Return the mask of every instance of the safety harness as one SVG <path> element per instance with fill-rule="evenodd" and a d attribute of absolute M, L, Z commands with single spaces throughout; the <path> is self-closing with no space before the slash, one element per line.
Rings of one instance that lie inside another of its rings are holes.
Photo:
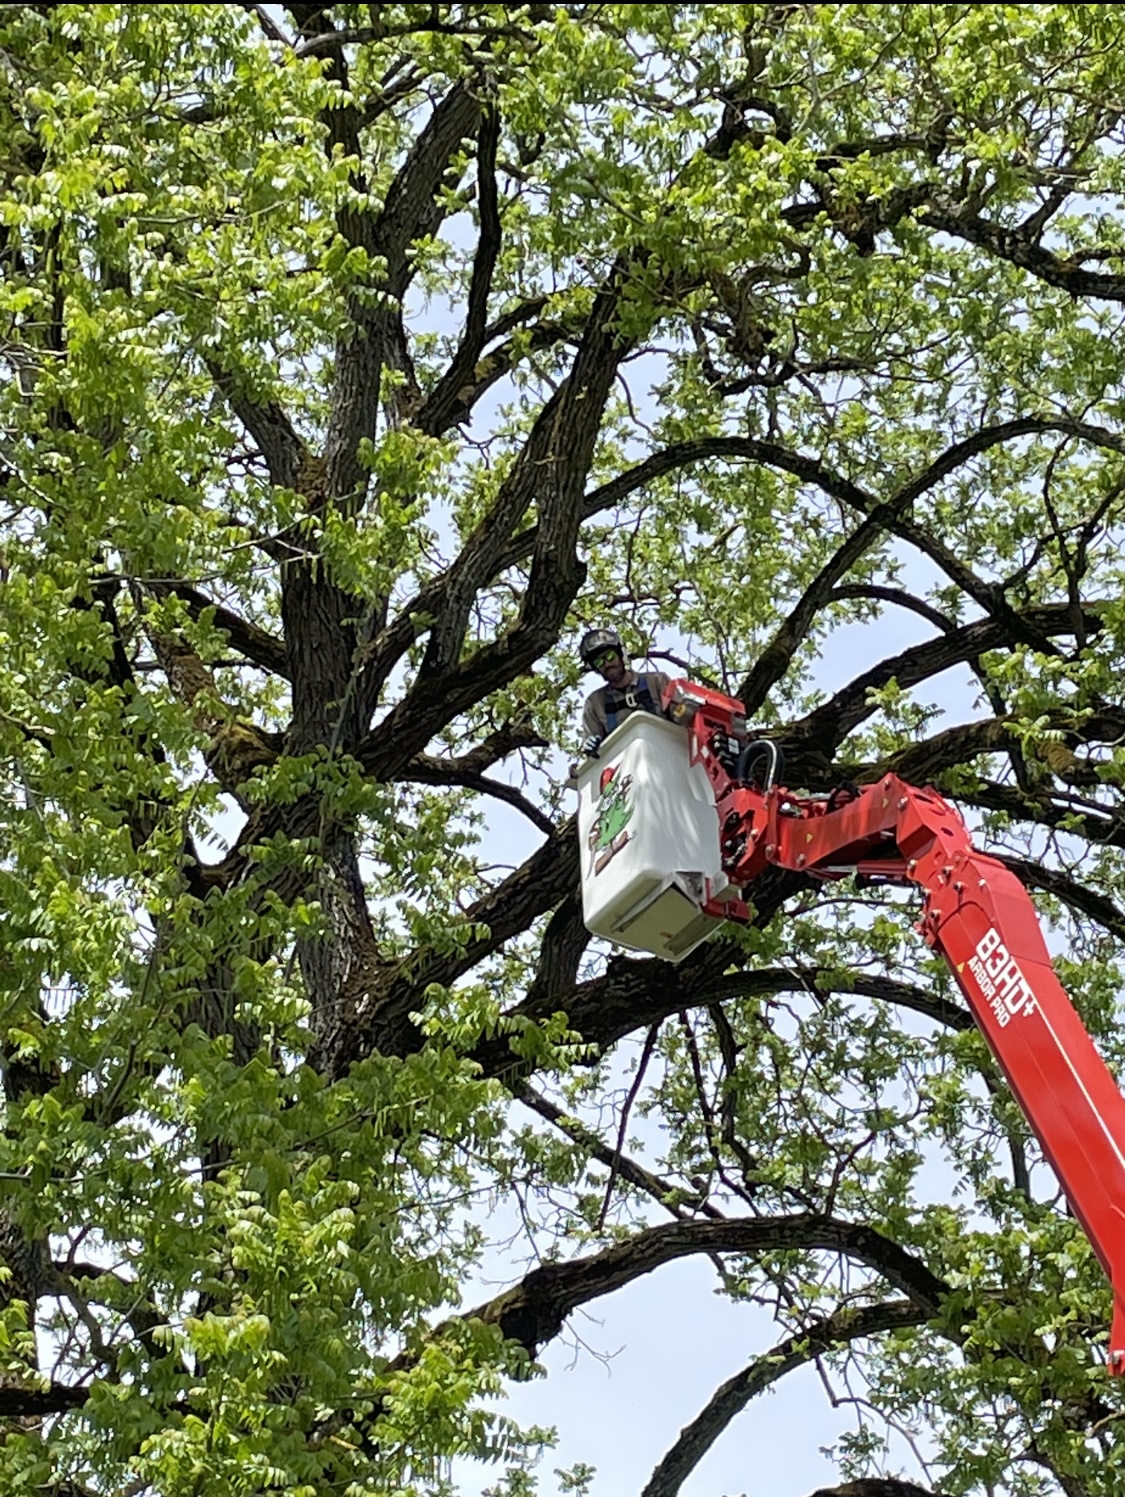
<path fill-rule="evenodd" d="M 641 673 L 633 685 L 622 689 L 609 686 L 602 688 L 607 721 L 607 733 L 612 731 L 625 716 L 636 710 L 658 713 L 659 708 L 647 675 Z"/>

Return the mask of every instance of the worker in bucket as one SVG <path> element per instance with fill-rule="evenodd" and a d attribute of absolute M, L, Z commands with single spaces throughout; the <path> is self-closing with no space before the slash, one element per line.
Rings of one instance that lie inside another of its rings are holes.
<path fill-rule="evenodd" d="M 669 682 L 668 676 L 659 670 L 638 674 L 628 667 L 620 638 L 614 630 L 602 628 L 586 632 L 580 644 L 580 658 L 587 669 L 597 671 L 606 683 L 594 691 L 586 701 L 583 714 L 584 752 L 589 756 L 596 755 L 601 742 L 626 716 L 637 710 L 662 715 L 662 695 Z"/>

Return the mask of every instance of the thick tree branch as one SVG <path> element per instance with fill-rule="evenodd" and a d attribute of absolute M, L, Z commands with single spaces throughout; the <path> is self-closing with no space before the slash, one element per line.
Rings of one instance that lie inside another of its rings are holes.
<path fill-rule="evenodd" d="M 592 491 L 583 505 L 587 518 L 616 504 L 656 478 L 713 459 L 752 461 L 787 472 L 865 515 L 879 501 L 817 458 L 774 442 L 749 437 L 707 436 L 670 445 Z M 953 444 L 886 502 L 900 498 L 911 503 L 963 464 L 995 446 L 1023 436 L 1060 432 L 1098 447 L 1125 453 L 1125 437 L 1101 425 L 1055 416 L 1029 416 L 983 428 L 971 437 Z"/>
<path fill-rule="evenodd" d="M 575 1311 L 676 1259 L 702 1254 L 736 1253 L 753 1256 L 780 1251 L 828 1252 L 841 1255 L 876 1272 L 928 1319 L 936 1318 L 949 1287 L 918 1258 L 872 1227 L 814 1214 L 724 1221 L 675 1221 L 646 1229 L 589 1257 L 547 1264 L 532 1271 L 517 1285 L 468 1313 L 468 1318 L 499 1326 L 505 1337 L 519 1343 L 533 1356 L 560 1332 L 567 1318 Z"/>
<path fill-rule="evenodd" d="M 584 923 L 581 896 L 577 884 L 551 915 L 540 942 L 534 977 L 527 989 L 526 1001 L 532 1009 L 546 1002 L 554 995 L 567 992 L 574 988 L 583 955 L 592 938 Z"/>
<path fill-rule="evenodd" d="M 240 788 L 256 769 L 270 766 L 275 762 L 283 746 L 282 738 L 236 718 L 224 708 L 212 673 L 189 642 L 179 634 L 166 631 L 142 612 L 146 633 L 173 692 L 182 702 L 193 707 L 195 719 L 201 729 L 209 735 L 212 745 L 206 759 L 223 789 L 237 800 L 244 811 L 250 807 Z M 145 607 L 142 588 L 136 589 L 141 610 Z"/>
<path fill-rule="evenodd" d="M 905 1007 L 945 1026 L 962 1030 L 974 1027 L 968 1010 L 924 989 L 881 976 L 826 973 L 812 966 L 726 972 L 737 952 L 714 940 L 677 968 L 654 959 L 612 958 L 604 975 L 575 987 L 574 978 L 581 953 L 589 939 L 576 898 L 568 898 L 549 923 L 536 978 L 511 1018 L 538 1023 L 563 1010 L 573 1028 L 602 1053 L 630 1032 L 682 1010 L 735 998 L 798 991 L 819 993 L 850 992 Z M 403 1054 L 419 1047 L 422 1036 L 408 1019 L 429 982 L 450 983 L 571 891 L 578 881 L 577 847 L 571 822 L 565 824 L 522 866 L 468 913 L 468 919 L 489 924 L 489 935 L 456 956 L 420 955 L 415 965 L 395 973 L 389 986 L 373 985 L 360 1021 L 336 1030 L 315 1064 L 335 1075 L 375 1047 L 385 1054 Z M 505 1033 L 483 1039 L 473 1053 L 485 1074 L 509 1077 L 521 1070 Z M 758 923 L 766 923 L 803 881 L 796 875 L 776 873 L 765 876 L 756 890 Z"/>
<path fill-rule="evenodd" d="M 773 995 L 788 992 L 807 992 L 822 996 L 851 993 L 915 1012 L 947 1028 L 964 1031 L 974 1028 L 974 1021 L 968 1009 L 946 999 L 926 988 L 920 988 L 887 976 L 858 973 L 843 974 L 827 972 L 813 966 L 757 969 L 723 975 L 708 986 L 708 997 L 715 1002 L 722 1002 L 733 997 Z"/>
<path fill-rule="evenodd" d="M 786 728 L 786 738 L 835 746 L 878 708 L 870 699 L 871 693 L 894 680 L 904 691 L 959 664 L 971 662 L 986 652 L 1010 646 L 1012 634 L 1004 622 L 990 617 L 944 631 L 942 636 L 888 657 L 854 679 L 822 705 Z M 1072 610 L 1068 604 L 1050 604 L 1022 610 L 1020 615 L 1027 631 L 1048 636 L 1073 636 L 1075 626 Z M 1101 626 L 1102 604 L 1085 604 L 1082 616 L 1087 630 L 1095 633 Z"/>
<path fill-rule="evenodd" d="M 464 544 L 459 555 L 443 575 L 438 616 L 430 627 L 426 654 L 412 696 L 417 695 L 420 682 L 429 682 L 432 697 L 445 697 L 440 685 L 455 668 L 460 658 L 469 615 L 480 588 L 494 575 L 501 550 L 534 498 L 541 474 L 553 460 L 553 445 L 560 411 L 569 403 L 570 379 L 542 409 L 511 472 L 501 485 L 493 505 Z M 371 669 L 379 674 L 386 663 L 377 652 Z M 405 702 L 401 710 L 403 717 L 409 716 Z M 379 736 L 387 736 L 385 725 Z"/>
<path fill-rule="evenodd" d="M 978 719 L 946 729 L 926 739 L 899 750 L 873 765 L 847 767 L 847 777 L 863 783 L 876 782 L 883 774 L 892 773 L 911 783 L 925 785 L 935 781 L 946 769 L 966 763 L 983 754 L 1002 752 L 1011 733 L 1011 724 L 1003 720 Z"/>
<path fill-rule="evenodd" d="M 985 753 L 1003 751 L 1013 736 L 1018 720 L 1009 719 L 980 719 L 952 727 L 892 754 L 876 765 L 850 768 L 848 777 L 865 781 L 879 779 L 883 774 L 892 773 L 912 783 L 926 783 L 946 770 Z M 1074 727 L 1074 713 L 1045 714 L 1044 732 L 1067 730 L 1088 742 L 1113 742 L 1125 737 L 1125 713 L 1103 711 L 1086 717 L 1079 728 Z"/>
<path fill-rule="evenodd" d="M 437 432 L 448 426 L 453 411 L 460 406 L 463 389 L 476 383 L 476 368 L 485 343 L 488 300 L 501 243 L 501 232 L 496 177 L 496 159 L 500 128 L 499 113 L 494 103 L 483 109 L 478 141 L 477 174 L 478 182 L 477 199 L 480 224 L 478 245 L 471 278 L 465 324 L 460 344 L 448 368 L 429 396 L 422 419 L 425 430 Z"/>
<path fill-rule="evenodd" d="M 1028 888 L 1038 889 L 1056 898 L 1074 910 L 1096 921 L 1119 940 L 1125 941 L 1125 912 L 1109 898 L 1082 884 L 1060 870 L 1047 867 L 1039 863 L 1007 854 L 993 853 L 996 857 L 1013 871 Z"/>
<path fill-rule="evenodd" d="M 482 358 L 472 372 L 471 380 L 457 391 L 457 400 L 446 407 L 442 421 L 437 421 L 428 402 L 413 420 L 422 432 L 437 436 L 450 426 L 468 418 L 480 397 L 512 369 L 525 352 L 554 346 L 567 338 L 577 338 L 587 322 L 584 316 L 540 323 L 529 330 L 525 340 L 510 340 Z M 440 615 L 446 602 L 451 569 L 447 569 L 425 585 L 371 641 L 368 673 L 375 681 L 384 681 L 412 643 L 429 628 L 429 621 Z M 503 545 L 491 570 L 491 576 L 526 558 L 533 548 L 535 527 L 530 527 Z M 517 481 L 513 472 L 510 482 Z"/>
<path fill-rule="evenodd" d="M 566 1012 L 571 1025 L 601 1051 L 638 1028 L 680 1011 L 739 997 L 802 991 L 823 994 L 848 991 L 907 1007 L 949 1027 L 968 1029 L 974 1023 L 968 1011 L 924 991 L 885 977 L 827 974 L 809 966 L 727 972 L 735 953 L 716 939 L 675 968 L 657 959 L 612 958 L 605 974 L 569 991 L 545 991 L 533 1001 L 530 996 L 513 1011 L 520 1017 L 541 1020 L 560 1010 Z M 798 875 L 776 874 L 764 876 L 755 892 L 759 898 L 756 924 L 764 924 L 775 915 L 782 901 L 802 886 Z M 492 1043 L 478 1048 L 477 1057 L 490 1073 L 499 1062 Z"/>
<path fill-rule="evenodd" d="M 1062 257 L 1043 247 L 1026 226 L 1009 229 L 980 216 L 967 205 L 935 198 L 925 210 L 916 214 L 917 221 L 925 226 L 964 240 L 992 253 L 1073 297 L 1125 303 L 1125 276 L 1086 270 L 1081 256 Z"/>
<path fill-rule="evenodd" d="M 403 1054 L 418 1049 L 423 1038 L 410 1018 L 428 984 L 450 984 L 570 894 L 578 880 L 577 839 L 573 817 L 564 822 L 524 864 L 465 913 L 466 926 L 484 926 L 486 933 L 470 941 L 458 953 L 422 951 L 390 972 L 369 972 L 366 988 L 353 1013 L 340 1016 L 339 1022 L 326 1026 L 309 1064 L 329 1074 L 340 1075 L 353 1061 L 376 1050 L 385 1055 Z M 513 1059 L 506 1036 L 495 1042 L 502 1060 L 494 1074 L 513 1069 Z"/>
<path fill-rule="evenodd" d="M 90 1389 L 86 1387 L 76 1387 L 53 1382 L 47 1390 L 24 1389 L 8 1386 L 0 1387 L 0 1418 L 42 1417 L 83 1407 L 90 1397 Z"/>
<path fill-rule="evenodd" d="M 513 1009 L 509 1017 L 517 1021 L 540 1023 L 559 1011 L 566 1013 L 571 1027 L 602 1052 L 619 1039 L 670 1014 L 706 1001 L 710 984 L 719 981 L 725 968 L 740 957 L 736 947 L 714 939 L 675 968 L 657 960 L 612 956 L 603 976 L 574 988 L 557 988 L 548 980 L 534 982 L 526 998 Z M 800 876 L 773 873 L 763 876 L 756 888 L 756 924 L 766 924 L 774 915 L 782 902 L 803 885 Z M 525 1067 L 513 1054 L 506 1034 L 483 1038 L 472 1054 L 485 1074 L 505 1077 Z M 578 850 L 576 837 L 572 851 L 572 883 L 567 893 L 578 884 Z M 550 908 L 554 899 L 541 908 Z"/>
<path fill-rule="evenodd" d="M 246 391 L 243 380 L 236 370 L 210 357 L 206 362 L 216 387 L 257 446 L 266 464 L 271 482 L 279 487 L 294 489 L 299 487 L 300 474 L 307 457 L 305 445 L 296 432 L 283 408 L 275 401 L 264 405 L 252 398 Z"/>
<path fill-rule="evenodd" d="M 530 821 L 539 831 L 550 837 L 556 829 L 556 824 L 515 787 L 491 777 L 460 768 L 457 760 L 448 761 L 419 754 L 395 778 L 395 782 L 465 788 L 501 801 L 511 806 Z"/>
<path fill-rule="evenodd" d="M 986 427 L 971 437 L 953 444 L 881 506 L 872 495 L 815 459 L 773 443 L 738 437 L 710 437 L 672 447 L 633 469 L 631 480 L 625 475 L 588 497 L 587 515 L 595 502 L 601 509 L 661 473 L 714 457 L 742 457 L 775 467 L 817 487 L 830 496 L 869 517 L 882 508 L 882 527 L 919 548 L 988 613 L 1006 625 L 1010 637 L 1051 653 L 1052 648 L 1006 601 L 1001 586 L 981 580 L 954 554 L 901 511 L 967 461 L 997 445 L 1026 436 L 1058 431 L 1107 450 L 1125 452 L 1125 437 L 1102 426 L 1061 417 L 1028 417 Z"/>
<path fill-rule="evenodd" d="M 157 598 L 174 595 L 184 603 L 190 616 L 195 620 L 209 611 L 214 625 L 226 634 L 232 647 L 248 659 L 274 674 L 289 680 L 291 666 L 284 641 L 244 619 L 226 607 L 217 603 L 190 583 L 177 579 L 144 579 L 141 584 L 146 592 Z"/>
<path fill-rule="evenodd" d="M 577 341 L 587 321 L 584 314 L 541 321 L 529 328 L 523 337 L 509 339 L 478 360 L 459 384 L 454 385 L 447 370 L 414 419 L 419 429 L 429 435 L 440 435 L 454 425 L 468 421 L 479 399 L 529 354 L 555 347 L 569 339 Z M 483 341 L 486 345 L 490 339 L 487 333 Z"/>
<path fill-rule="evenodd" d="M 1075 832 L 1094 844 L 1125 848 L 1125 810 L 1108 807 L 1099 812 L 1089 809 L 1089 803 L 1078 803 L 1075 799 L 1044 787 L 1041 797 L 1030 796 L 1017 788 L 990 783 L 959 792 L 958 799 L 963 804 L 1003 813 L 1014 820 Z"/>
<path fill-rule="evenodd" d="M 444 575 L 424 660 L 411 691 L 387 716 L 362 747 L 372 769 L 380 778 L 391 778 L 446 722 L 525 670 L 553 643 L 586 572 L 576 546 L 583 513 L 583 487 L 593 454 L 609 389 L 628 346 L 616 328 L 619 296 L 630 266 L 621 258 L 596 301 L 570 374 L 543 408 L 511 473 L 501 486 L 496 501 Z M 534 498 L 538 508 L 530 574 L 516 621 L 506 633 L 462 662 L 463 643 L 470 613 L 480 588 L 494 575 L 505 546 Z M 372 668 L 377 680 L 389 665 L 384 657 Z"/>
<path fill-rule="evenodd" d="M 484 738 L 480 743 L 466 753 L 452 759 L 439 761 L 460 772 L 479 774 L 521 749 L 547 747 L 547 743 L 523 710 L 518 710 Z"/>
<path fill-rule="evenodd" d="M 470 83 L 462 79 L 447 92 L 423 127 L 387 193 L 382 210 L 374 226 L 375 245 L 388 262 L 386 288 L 392 300 L 400 301 L 408 286 L 413 267 L 410 252 L 415 243 L 434 234 L 444 218 L 447 209 L 438 194 L 454 156 L 464 140 L 475 132 L 481 119 L 481 102 Z"/>
<path fill-rule="evenodd" d="M 677 969 L 655 960 L 615 957 L 602 977 L 573 987 L 578 956 L 588 940 L 576 905 L 559 913 L 569 952 L 561 968 L 547 977 L 545 967 L 512 1017 L 539 1022 L 562 1009 L 573 1027 L 602 1053 L 625 1035 L 678 1011 L 739 996 L 770 995 L 788 991 L 851 992 L 907 1008 L 947 1027 L 968 1031 L 974 1023 L 968 1010 L 926 990 L 880 976 L 826 974 L 815 968 L 783 968 L 727 973 L 723 944 L 713 942 Z M 318 1063 L 337 1071 L 375 1047 L 387 1054 L 415 1048 L 421 1041 L 408 1018 L 427 982 L 451 982 L 561 897 L 577 874 L 576 848 L 568 843 L 568 828 L 562 828 L 520 869 L 475 908 L 469 916 L 490 926 L 489 938 L 473 943 L 460 957 L 421 958 L 419 966 L 397 974 L 390 988 L 371 995 L 365 1006 L 365 1022 L 337 1035 L 332 1052 Z M 510 1076 L 520 1069 L 503 1034 L 482 1041 L 474 1056 L 487 1074 Z M 801 885 L 797 875 L 769 875 L 757 891 L 760 922 L 772 917 L 783 899 Z M 997 726 L 986 723 L 981 727 L 987 737 Z M 1047 892 L 1063 893 L 1058 884 Z"/>
<path fill-rule="evenodd" d="M 337 501 L 352 509 L 365 494 L 371 477 L 358 459 L 360 439 L 374 440 L 381 397 L 383 369 L 389 367 L 409 368 L 400 306 L 401 291 L 378 296 L 370 285 L 361 296 L 351 289 L 345 296 L 348 324 L 337 337 L 328 423 L 323 450 L 323 492 L 315 496 L 318 501 Z M 364 251 L 373 262 L 386 249 L 378 234 L 376 215 L 369 206 L 370 184 L 361 162 L 360 111 L 350 92 L 350 78 L 343 37 L 328 6 L 289 6 L 299 28 L 297 51 L 313 46 L 327 55 L 325 75 L 339 90 L 322 114 L 327 131 L 325 146 L 330 157 L 339 152 L 350 160 L 349 193 L 336 211 L 338 233 L 351 248 Z M 390 191 L 398 187 L 405 164 Z M 401 256 L 394 269 L 401 274 Z"/>
<path fill-rule="evenodd" d="M 461 142 L 475 130 L 480 116 L 480 103 L 467 80 L 456 82 L 434 108 L 391 183 L 378 215 L 367 204 L 369 185 L 360 165 L 362 110 L 350 98 L 345 46 L 347 34 L 337 27 L 329 8 L 304 5 L 289 7 L 301 31 L 297 51 L 320 50 L 329 56 L 327 76 L 339 86 L 340 98 L 325 111 L 329 152 L 339 149 L 356 162 L 352 169 L 353 198 L 338 209 L 337 227 L 347 243 L 386 263 L 385 273 L 378 287 L 368 286 L 362 296 L 351 293 L 346 304 L 350 325 L 338 339 L 329 417 L 324 446 L 326 498 L 351 507 L 366 493 L 370 477 L 357 452 L 362 438 L 374 440 L 386 368 L 404 374 L 409 388 L 403 415 L 417 406 L 417 394 L 400 304 L 413 274 L 412 245 L 435 234 L 447 210 L 441 191 Z"/>

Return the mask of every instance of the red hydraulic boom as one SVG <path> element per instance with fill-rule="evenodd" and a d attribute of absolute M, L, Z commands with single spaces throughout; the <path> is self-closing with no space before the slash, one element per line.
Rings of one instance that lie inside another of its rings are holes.
<path fill-rule="evenodd" d="M 668 716 L 688 726 L 692 762 L 701 762 L 711 780 L 719 816 L 723 871 L 731 886 L 743 891 L 769 864 L 829 880 L 856 874 L 918 884 L 924 896 L 919 933 L 945 958 L 1112 1285 L 1115 1298 L 1109 1361 L 1111 1373 L 1125 1374 L 1125 1101 L 1053 971 L 1032 901 L 1019 880 L 996 859 L 975 849 L 959 812 L 932 789 L 921 790 L 891 775 L 858 789 L 849 786 L 828 796 L 798 796 L 775 784 L 771 767 L 758 785 L 729 772 L 732 754 L 743 749 L 745 716 L 739 702 L 690 682 L 677 680 L 664 693 Z M 710 898 L 703 906 L 705 913 L 745 923 L 752 908 L 739 898 Z M 776 756 L 771 745 L 761 744 L 761 754 Z"/>

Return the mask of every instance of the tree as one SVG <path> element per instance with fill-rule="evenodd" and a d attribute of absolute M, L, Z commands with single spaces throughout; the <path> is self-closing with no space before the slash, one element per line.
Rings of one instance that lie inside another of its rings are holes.
<path fill-rule="evenodd" d="M 1101 1369 L 1111 1296 L 959 998 L 912 935 L 900 896 L 777 874 L 757 889 L 755 926 L 719 934 L 678 967 L 598 949 L 583 931 L 561 753 L 575 748 L 579 632 L 610 617 L 659 663 L 729 688 L 788 757 L 790 783 L 816 792 L 893 771 L 950 792 L 1035 894 L 1075 1001 L 1111 1064 L 1125 1060 L 1117 1022 L 1123 886 L 1125 405 L 1122 22 L 1110 5 L 9 6 L 3 9 L 3 583 L 3 1169 L 0 1409 L 4 1490 L 109 1494 L 439 1492 L 454 1454 L 502 1462 L 499 1491 L 530 1492 L 542 1435 L 498 1418 L 487 1396 L 531 1368 L 574 1310 L 684 1255 L 707 1255 L 727 1296 L 773 1307 L 778 1339 L 720 1387 L 671 1446 L 644 1490 L 671 1497 L 751 1398 L 814 1359 L 830 1385 L 862 1387 L 862 1420 L 840 1449 L 842 1495 L 1109 1493 L 1122 1484 L 1121 1391 Z M 461 1297 L 489 1233 L 483 1203 L 515 1194 L 537 1265 L 473 1309 Z M 954 670 L 976 695 L 965 721 L 938 724 L 939 677 Z M 832 680 L 813 674 L 833 630 L 869 624 Z M 919 1174 L 938 1160 L 948 1198 L 927 1198 Z M 902 1473 L 898 1429 L 926 1462 Z"/>

